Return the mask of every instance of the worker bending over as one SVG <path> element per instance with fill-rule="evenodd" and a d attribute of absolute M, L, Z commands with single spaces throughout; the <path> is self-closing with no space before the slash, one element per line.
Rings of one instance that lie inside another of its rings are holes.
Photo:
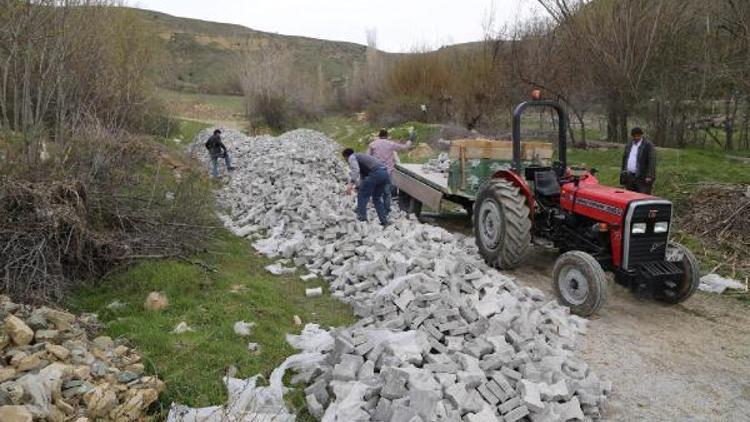
<path fill-rule="evenodd" d="M 388 215 L 383 202 L 384 189 L 388 187 L 389 183 L 389 178 L 385 165 L 379 160 L 371 155 L 362 153 L 355 153 L 352 148 L 347 148 L 342 153 L 343 157 L 347 160 L 351 169 L 350 174 L 350 181 L 347 187 L 347 193 L 351 194 L 354 188 L 357 187 L 357 202 L 356 213 L 359 221 L 367 221 L 367 205 L 371 197 L 381 225 L 388 225 Z"/>

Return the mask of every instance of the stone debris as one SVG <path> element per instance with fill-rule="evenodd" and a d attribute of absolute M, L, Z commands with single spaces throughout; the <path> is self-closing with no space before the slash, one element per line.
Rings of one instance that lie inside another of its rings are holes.
<path fill-rule="evenodd" d="M 248 323 L 244 321 L 239 321 L 235 323 L 233 328 L 235 333 L 239 336 L 244 337 L 249 337 L 252 333 L 252 329 L 257 325 L 254 322 Z"/>
<path fill-rule="evenodd" d="M 722 294 L 727 289 L 731 289 L 748 291 L 748 286 L 736 280 L 722 277 L 716 273 L 712 273 L 701 277 L 699 287 L 699 289 L 706 292 Z"/>
<path fill-rule="evenodd" d="M 259 346 L 258 343 L 250 342 L 247 346 L 248 351 L 252 352 L 256 352 L 259 350 Z"/>
<path fill-rule="evenodd" d="M 315 288 L 310 288 L 306 289 L 306 296 L 309 297 L 317 297 L 322 295 L 323 291 L 322 292 L 322 287 L 319 287 Z"/>
<path fill-rule="evenodd" d="M 317 278 L 317 274 L 313 273 L 312 273 L 300 276 L 300 278 L 303 281 L 309 281 Z"/>
<path fill-rule="evenodd" d="M 171 332 L 171 333 L 176 334 L 182 334 L 188 332 L 194 332 L 195 330 L 191 327 L 184 321 L 181 321 Z"/>
<path fill-rule="evenodd" d="M 437 158 L 431 159 L 427 161 L 428 162 L 423 165 L 423 169 L 428 172 L 439 173 L 447 173 L 450 167 L 451 161 L 448 154 L 443 152 L 439 154 Z"/>
<path fill-rule="evenodd" d="M 297 315 L 294 315 L 293 320 L 294 327 L 295 326 L 302 326 L 302 322 L 301 318 Z"/>
<path fill-rule="evenodd" d="M 0 316 L 3 322 L 0 337 L 0 421 L 21 421 L 42 420 L 57 421 L 96 420 L 131 421 L 145 418 L 147 408 L 156 401 L 165 384 L 155 377 L 145 375 L 141 356 L 118 340 L 103 336 L 90 340 L 86 329 L 96 325 L 94 315 L 78 316 L 46 307 L 37 308 L 13 303 L 7 296 L 0 296 Z"/>
<path fill-rule="evenodd" d="M 110 310 L 115 311 L 123 309 L 128 306 L 127 305 L 127 304 L 118 300 L 116 300 L 106 306 L 106 308 Z"/>
<path fill-rule="evenodd" d="M 258 251 L 283 263 L 304 267 L 328 282 L 331 295 L 351 305 L 360 321 L 349 327 L 325 331 L 309 323 L 299 336 L 288 336 L 289 343 L 300 351 L 276 370 L 294 369 L 293 384 L 303 384 L 309 412 L 325 422 L 366 420 L 385 421 L 552 421 L 567 417 L 587 420 L 598 419 L 612 385 L 599 379 L 575 354 L 575 336 L 585 333 L 586 323 L 537 289 L 519 286 L 514 280 L 487 266 L 479 256 L 473 239 L 422 223 L 394 209 L 389 227 L 379 227 L 371 209 L 370 222 L 357 222 L 353 211 L 354 198 L 345 194 L 346 164 L 339 159 L 340 147 L 317 132 L 299 130 L 277 137 L 248 138 L 226 130 L 225 141 L 231 143 L 240 168 L 217 197 L 229 214 L 221 217 L 230 230 L 249 225 L 260 226 L 266 236 L 252 243 Z M 193 420 L 170 413 L 170 420 Z M 199 134 L 198 144 L 208 136 L 208 131 Z M 232 413 L 233 420 L 252 420 Z M 231 402 L 220 408 L 225 411 L 233 406 Z"/>
<path fill-rule="evenodd" d="M 292 273 L 296 272 L 296 268 L 291 267 L 291 268 L 284 267 L 278 264 L 271 264 L 267 266 L 266 265 L 265 269 L 272 274 L 275 275 L 294 274 Z"/>
<path fill-rule="evenodd" d="M 168 307 L 169 303 L 167 297 L 164 293 L 160 292 L 151 292 L 147 297 L 144 304 L 144 309 L 151 311 L 160 311 Z"/>

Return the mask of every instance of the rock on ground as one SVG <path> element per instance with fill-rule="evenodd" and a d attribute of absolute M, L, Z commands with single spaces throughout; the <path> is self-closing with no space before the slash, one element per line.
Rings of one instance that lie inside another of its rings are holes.
<path fill-rule="evenodd" d="M 9 333 L 0 337 L 0 421 L 63 420 L 92 420 L 99 418 L 103 420 L 126 421 L 143 419 L 147 408 L 156 401 L 165 384 L 157 378 L 145 375 L 140 354 L 119 342 L 103 336 L 90 340 L 86 331 L 96 320 L 94 315 L 76 316 L 67 312 L 44 307 L 38 308 L 13 303 L 7 296 L 0 296 L 0 315 L 3 319 L 3 332 Z"/>

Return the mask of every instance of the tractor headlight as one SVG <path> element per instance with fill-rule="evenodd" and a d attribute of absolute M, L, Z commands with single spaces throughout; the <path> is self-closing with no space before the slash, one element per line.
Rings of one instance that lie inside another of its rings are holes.
<path fill-rule="evenodd" d="M 631 233 L 634 234 L 645 234 L 646 232 L 646 223 L 635 223 L 637 224 L 633 224 Z"/>
<path fill-rule="evenodd" d="M 654 227 L 654 233 L 666 233 L 668 230 L 669 226 L 669 222 L 657 222 Z"/>

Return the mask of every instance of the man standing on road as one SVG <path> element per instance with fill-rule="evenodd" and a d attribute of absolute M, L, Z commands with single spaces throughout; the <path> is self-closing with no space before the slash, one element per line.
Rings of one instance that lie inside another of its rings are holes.
<path fill-rule="evenodd" d="M 216 178 L 219 176 L 218 167 L 218 158 L 224 158 L 227 170 L 231 171 L 235 169 L 231 164 L 231 161 L 226 147 L 221 140 L 221 131 L 217 128 L 211 137 L 206 141 L 205 146 L 209 152 L 211 158 L 212 168 L 211 175 Z"/>
<path fill-rule="evenodd" d="M 357 205 L 356 210 L 358 221 L 367 221 L 367 205 L 371 197 L 380 222 L 380 224 L 384 226 L 388 224 L 388 214 L 383 203 L 383 191 L 388 185 L 388 174 L 386 168 L 381 161 L 369 154 L 358 153 L 354 153 L 353 149 L 347 148 L 342 153 L 343 157 L 347 160 L 351 169 L 350 174 L 350 182 L 347 187 L 347 193 L 351 194 L 355 186 L 358 188 L 357 197 Z"/>
<path fill-rule="evenodd" d="M 368 153 L 382 162 L 385 166 L 388 172 L 389 180 L 389 184 L 384 190 L 383 200 L 387 213 L 390 213 L 391 205 L 391 200 L 394 188 L 392 183 L 391 176 L 395 167 L 396 151 L 405 150 L 411 148 L 413 140 L 415 139 L 416 133 L 412 127 L 409 132 L 409 140 L 404 144 L 388 140 L 388 133 L 386 129 L 381 129 L 376 140 L 370 143 Z"/>
<path fill-rule="evenodd" d="M 643 137 L 643 132 L 641 128 L 636 127 L 631 130 L 632 141 L 628 143 L 625 149 L 622 162 L 620 183 L 627 189 L 633 191 L 647 194 L 651 194 L 655 177 L 655 149 L 652 143 Z"/>

